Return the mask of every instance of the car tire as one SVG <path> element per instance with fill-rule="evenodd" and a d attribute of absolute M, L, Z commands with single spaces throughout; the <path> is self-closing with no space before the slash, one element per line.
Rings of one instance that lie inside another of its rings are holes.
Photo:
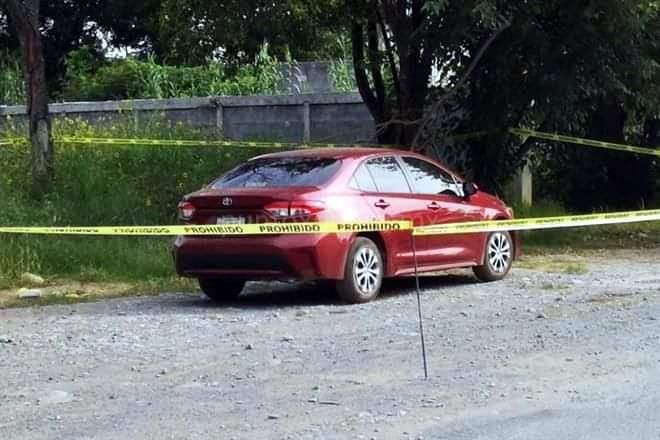
<path fill-rule="evenodd" d="M 514 244 L 510 232 L 493 232 L 488 236 L 484 250 L 484 254 L 483 258 L 484 264 L 473 268 L 474 273 L 478 279 L 484 282 L 491 282 L 501 280 L 507 276 L 512 266 L 514 255 Z"/>
<path fill-rule="evenodd" d="M 358 237 L 353 243 L 349 251 L 344 273 L 344 279 L 336 282 L 336 289 L 341 299 L 351 304 L 368 302 L 376 298 L 380 291 L 384 274 L 384 266 L 381 252 L 377 245 L 370 239 L 363 237 Z"/>
<path fill-rule="evenodd" d="M 243 280 L 228 279 L 208 278 L 199 278 L 199 285 L 203 293 L 210 299 L 217 302 L 224 302 L 234 300 L 238 298 L 245 286 L 246 282 Z"/>

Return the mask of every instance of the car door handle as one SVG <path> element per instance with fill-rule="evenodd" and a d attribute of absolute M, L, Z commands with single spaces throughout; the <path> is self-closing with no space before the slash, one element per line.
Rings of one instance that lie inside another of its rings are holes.
<path fill-rule="evenodd" d="M 390 204 L 383 200 L 379 200 L 379 201 L 375 203 L 375 206 L 382 209 L 388 208 L 390 205 Z"/>
<path fill-rule="evenodd" d="M 441 205 L 436 202 L 433 202 L 428 205 L 427 204 L 427 208 L 431 210 L 436 211 L 441 209 Z"/>

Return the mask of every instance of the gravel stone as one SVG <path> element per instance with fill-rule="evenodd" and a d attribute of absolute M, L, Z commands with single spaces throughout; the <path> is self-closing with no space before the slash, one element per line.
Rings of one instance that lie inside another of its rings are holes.
<path fill-rule="evenodd" d="M 43 295 L 43 291 L 39 289 L 31 289 L 21 288 L 17 293 L 17 298 L 20 299 L 37 299 L 42 297 Z"/>
<path fill-rule="evenodd" d="M 37 400 L 41 404 L 56 404 L 67 403 L 72 401 L 72 396 L 68 392 L 60 390 L 53 390 L 42 396 Z"/>

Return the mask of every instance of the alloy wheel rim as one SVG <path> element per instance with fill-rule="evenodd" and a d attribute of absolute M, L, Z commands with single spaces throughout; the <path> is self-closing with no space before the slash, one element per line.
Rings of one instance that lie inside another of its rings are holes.
<path fill-rule="evenodd" d="M 488 248 L 488 258 L 491 268 L 497 273 L 501 274 L 506 272 L 509 268 L 511 261 L 511 245 L 507 236 L 503 233 L 495 233 L 490 237 Z"/>
<path fill-rule="evenodd" d="M 364 295 L 372 294 L 377 288 L 381 272 L 381 267 L 378 256 L 374 250 L 368 247 L 362 247 L 355 255 L 353 265 L 354 263 L 354 279 L 359 291 Z"/>

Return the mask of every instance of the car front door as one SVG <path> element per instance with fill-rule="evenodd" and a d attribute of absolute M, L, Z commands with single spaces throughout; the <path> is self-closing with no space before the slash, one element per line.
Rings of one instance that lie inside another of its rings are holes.
<path fill-rule="evenodd" d="M 363 195 L 377 218 L 385 220 L 407 220 L 418 226 L 422 225 L 422 220 L 426 212 L 426 204 L 415 195 L 400 163 L 395 156 L 391 155 L 367 159 L 358 169 L 354 175 L 355 184 L 363 191 Z M 389 267 L 390 274 L 395 275 L 412 272 L 414 268 L 411 235 L 409 231 L 403 232 L 387 232 L 382 234 L 387 243 Z M 417 253 L 419 266 L 424 266 L 428 264 L 429 250 L 423 242 Z"/>
<path fill-rule="evenodd" d="M 469 200 L 462 196 L 462 188 L 457 179 L 447 171 L 430 162 L 417 157 L 409 156 L 400 156 L 401 163 L 412 185 L 416 197 L 423 202 L 425 209 L 424 225 L 432 225 L 483 220 L 482 208 L 469 204 Z M 462 266 L 478 260 L 483 239 L 482 234 L 457 234 L 419 237 L 417 247 L 425 249 L 428 254 L 424 261 L 426 265 L 436 268 L 456 266 Z"/>

